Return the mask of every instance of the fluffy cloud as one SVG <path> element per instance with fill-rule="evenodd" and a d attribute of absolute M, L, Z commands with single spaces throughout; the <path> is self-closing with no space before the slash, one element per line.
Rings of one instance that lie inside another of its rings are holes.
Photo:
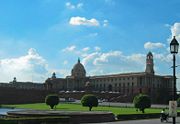
<path fill-rule="evenodd" d="M 47 77 L 48 69 L 48 65 L 45 59 L 38 54 L 35 49 L 31 48 L 29 50 L 27 55 L 16 58 L 14 58 L 4 59 L 0 60 L 0 65 L 1 75 L 0 80 L 3 81 L 12 81 L 13 77 L 15 77 L 20 81 L 38 81 L 43 82 Z"/>
<path fill-rule="evenodd" d="M 76 5 L 74 5 L 70 2 L 66 2 L 66 4 L 65 4 L 68 9 L 79 9 L 83 7 L 83 3 L 79 3 Z"/>
<path fill-rule="evenodd" d="M 74 45 L 67 47 L 61 51 L 65 52 L 71 52 L 75 50 L 76 48 L 76 46 Z"/>
<path fill-rule="evenodd" d="M 101 49 L 101 48 L 97 46 L 93 48 L 96 50 L 94 51 L 100 51 Z"/>
<path fill-rule="evenodd" d="M 83 51 L 84 48 L 82 49 L 77 48 L 77 49 L 70 53 L 73 53 L 75 57 L 79 56 L 81 59 L 82 64 L 84 65 L 87 71 L 87 75 L 92 75 L 111 74 L 116 73 L 135 72 L 143 72 L 145 68 L 146 64 L 146 54 L 139 53 L 135 53 L 127 55 L 126 55 L 121 51 L 114 51 L 102 52 L 100 47 L 97 46 L 93 48 L 88 47 L 84 47 L 89 49 L 91 50 L 85 51 L 87 50 Z M 168 54 L 166 51 L 163 53 L 157 53 L 153 52 L 155 67 L 155 68 L 156 73 L 165 74 L 168 72 L 161 71 L 160 67 L 161 68 L 167 68 L 171 67 L 172 61 L 172 56 L 169 52 Z M 179 61 L 180 56 L 179 54 L 177 57 L 177 61 Z"/>
<path fill-rule="evenodd" d="M 119 57 L 123 54 L 119 51 L 109 51 L 111 52 L 101 54 L 99 57 L 94 60 L 94 65 L 99 65 L 100 64 L 109 62 L 110 58 L 115 57 Z"/>
<path fill-rule="evenodd" d="M 169 54 L 157 53 L 153 53 L 154 59 L 155 59 L 159 61 L 167 63 L 171 63 L 172 61 L 172 56 L 169 52 Z"/>
<path fill-rule="evenodd" d="M 101 48 L 97 46 L 90 50 L 92 51 L 87 50 L 91 48 L 90 47 L 86 47 L 78 51 L 78 49 L 74 50 L 73 53 L 75 56 L 78 56 L 82 58 L 82 63 L 87 67 L 86 69 L 90 71 L 86 72 L 91 75 L 95 75 L 113 73 L 127 72 L 134 71 L 143 71 L 143 70 L 145 66 L 145 59 L 146 55 L 142 54 L 133 54 L 128 56 L 124 55 L 121 51 L 117 51 L 101 52 Z M 68 47 L 64 49 L 71 48 L 72 47 Z M 70 50 L 66 52 L 72 52 Z"/>
<path fill-rule="evenodd" d="M 104 20 L 103 23 L 104 28 L 105 27 L 108 26 L 108 20 Z"/>
<path fill-rule="evenodd" d="M 170 39 L 172 39 L 173 36 L 176 36 L 176 38 L 179 42 L 180 40 L 180 23 L 174 23 L 173 27 L 172 25 L 171 27 L 171 31 L 172 35 Z"/>
<path fill-rule="evenodd" d="M 147 42 L 144 44 L 144 48 L 147 49 L 154 49 L 161 48 L 165 47 L 165 45 L 161 43 L 157 43 Z"/>
<path fill-rule="evenodd" d="M 83 65 L 88 65 L 86 64 L 91 63 L 92 64 L 94 59 L 100 54 L 97 52 L 92 52 L 94 53 L 86 54 L 86 57 L 85 55 L 82 61 Z"/>
<path fill-rule="evenodd" d="M 111 51 L 104 53 L 100 52 L 96 52 L 96 54 L 91 54 L 91 59 L 87 59 L 85 56 L 84 58 L 86 61 L 86 65 L 91 66 L 90 75 L 108 74 L 117 73 L 132 72 L 143 71 L 145 66 L 145 56 L 147 55 L 141 54 L 133 54 L 128 56 L 124 55 L 121 51 Z M 89 57 L 88 55 L 87 57 Z M 91 64 L 92 62 L 92 66 Z"/>
<path fill-rule="evenodd" d="M 90 19 L 89 20 L 84 17 L 80 17 L 78 16 L 76 17 L 71 17 L 69 23 L 69 24 L 74 25 L 78 25 L 91 26 L 99 26 L 99 21 L 95 19 L 94 18 Z"/>
<path fill-rule="evenodd" d="M 84 52 L 89 51 L 91 49 L 88 47 L 86 47 L 81 50 Z"/>

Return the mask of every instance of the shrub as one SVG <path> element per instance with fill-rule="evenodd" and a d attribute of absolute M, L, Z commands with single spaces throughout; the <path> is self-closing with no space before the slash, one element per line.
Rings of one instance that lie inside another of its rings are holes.
<path fill-rule="evenodd" d="M 90 94 L 86 94 L 88 95 L 84 95 L 81 99 L 81 102 L 82 106 L 86 106 L 89 107 L 89 111 L 91 111 L 92 107 L 97 107 L 98 105 L 98 100 L 95 95 Z"/>
<path fill-rule="evenodd" d="M 178 98 L 177 101 L 177 106 L 180 107 L 180 98 Z"/>
<path fill-rule="evenodd" d="M 59 99 L 58 95 L 54 94 L 46 96 L 45 101 L 46 104 L 50 106 L 51 110 L 52 108 L 53 110 L 54 106 L 58 105 L 59 101 Z"/>
<path fill-rule="evenodd" d="M 143 112 L 141 113 L 144 113 L 145 108 L 150 108 L 151 106 L 151 101 L 148 95 L 140 94 L 136 96 L 135 95 L 133 102 L 136 109 L 137 107 L 137 111 L 138 109 Z"/>

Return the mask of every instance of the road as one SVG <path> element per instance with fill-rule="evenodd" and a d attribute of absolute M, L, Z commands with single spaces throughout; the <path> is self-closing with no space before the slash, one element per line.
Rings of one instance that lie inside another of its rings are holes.
<path fill-rule="evenodd" d="M 163 124 L 161 121 L 160 123 L 160 119 L 147 119 L 145 120 L 138 120 L 124 121 L 109 122 L 99 123 L 90 123 L 93 124 Z M 179 117 L 177 118 L 176 119 L 176 124 L 180 124 L 180 117 Z M 170 124 L 172 123 L 172 120 L 171 117 L 167 123 Z M 166 122 L 164 122 L 164 124 L 166 124 Z M 87 122 L 86 124 L 88 124 Z"/>

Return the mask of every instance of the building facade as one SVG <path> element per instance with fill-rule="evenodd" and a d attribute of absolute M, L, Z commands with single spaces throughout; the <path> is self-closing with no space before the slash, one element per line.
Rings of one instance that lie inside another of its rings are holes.
<path fill-rule="evenodd" d="M 53 73 L 52 77 L 47 79 L 45 82 L 45 88 L 48 89 L 52 89 L 60 91 L 82 91 L 86 90 L 87 84 L 88 82 L 88 86 L 90 86 L 92 91 L 101 92 L 101 93 L 106 92 L 113 93 L 117 93 L 122 96 L 133 96 L 139 93 L 143 93 L 147 94 L 151 96 L 156 96 L 166 93 L 167 96 L 171 96 L 172 92 L 171 93 L 173 86 L 173 77 L 169 75 L 156 75 L 154 71 L 153 54 L 149 52 L 146 57 L 146 68 L 144 72 L 140 72 L 126 73 L 107 75 L 93 76 L 86 77 L 86 71 L 84 67 L 81 63 L 79 59 L 77 63 L 76 63 L 71 71 L 71 75 L 66 77 L 67 78 L 56 78 L 55 73 Z"/>

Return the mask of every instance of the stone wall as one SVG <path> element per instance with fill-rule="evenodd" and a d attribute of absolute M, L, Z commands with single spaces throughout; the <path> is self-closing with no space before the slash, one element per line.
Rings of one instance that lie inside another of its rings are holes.
<path fill-rule="evenodd" d="M 52 91 L 43 90 L 31 89 L 20 89 L 12 88 L 4 87 L 0 87 L 0 104 L 16 104 L 33 103 L 41 103 L 45 101 L 46 94 L 47 95 L 51 93 L 56 93 Z"/>

